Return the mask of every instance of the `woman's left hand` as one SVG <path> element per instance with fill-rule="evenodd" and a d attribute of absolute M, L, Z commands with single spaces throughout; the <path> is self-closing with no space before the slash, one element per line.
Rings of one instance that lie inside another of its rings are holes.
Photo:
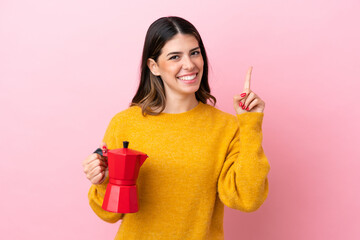
<path fill-rule="evenodd" d="M 233 97 L 234 105 L 235 110 L 237 114 L 241 114 L 247 112 L 264 112 L 265 104 L 265 102 L 252 91 L 250 90 L 250 86 L 252 67 L 250 67 L 247 73 L 245 81 L 244 89 L 242 93 L 243 94 L 236 95 Z"/>

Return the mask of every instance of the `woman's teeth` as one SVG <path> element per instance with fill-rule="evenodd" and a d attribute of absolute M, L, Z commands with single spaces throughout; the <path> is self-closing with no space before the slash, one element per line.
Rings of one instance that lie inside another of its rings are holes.
<path fill-rule="evenodd" d="M 178 77 L 178 79 L 187 81 L 192 80 L 196 77 L 197 74 L 193 74 L 195 75 L 180 77 Z"/>

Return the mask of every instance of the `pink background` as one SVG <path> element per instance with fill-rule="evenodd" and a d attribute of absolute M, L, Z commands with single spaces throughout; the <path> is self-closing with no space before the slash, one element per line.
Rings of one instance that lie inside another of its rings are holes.
<path fill-rule="evenodd" d="M 0 209 L 0 239 L 113 239 L 120 223 L 110 224 L 102 221 L 93 213 L 88 204 L 87 194 L 90 184 L 84 175 L 81 163 L 98 145 L 112 116 L 125 109 L 133 97 L 138 83 L 140 58 L 146 31 L 151 23 L 162 16 L 176 15 L 186 18 L 195 25 L 202 36 L 211 64 L 210 81 L 213 94 L 217 97 L 219 109 L 234 114 L 231 97 L 242 92 L 247 67 L 254 66 L 251 89 L 266 102 L 263 130 L 263 147 L 271 166 L 269 176 L 270 190 L 268 198 L 257 212 L 245 213 L 225 207 L 224 225 L 226 240 L 245 239 L 360 239 L 359 169 L 360 165 L 359 108 L 355 101 L 359 97 L 360 65 L 359 0 L 339 1 L 328 0 L 270 1 L 251 0 L 245 1 L 141 1 L 11 1 L 2 0 L 0 4 L 0 67 L 1 141 L 0 182 L 1 186 Z"/>

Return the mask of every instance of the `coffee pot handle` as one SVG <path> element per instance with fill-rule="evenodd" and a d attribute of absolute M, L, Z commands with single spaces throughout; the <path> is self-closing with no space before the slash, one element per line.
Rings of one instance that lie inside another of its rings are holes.
<path fill-rule="evenodd" d="M 102 156 L 107 156 L 107 147 L 106 149 L 105 145 L 103 149 L 99 148 L 98 148 L 92 153 L 96 153 Z"/>

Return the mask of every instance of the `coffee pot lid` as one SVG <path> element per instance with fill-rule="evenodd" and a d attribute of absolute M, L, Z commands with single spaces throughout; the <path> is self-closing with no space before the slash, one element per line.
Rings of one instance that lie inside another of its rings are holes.
<path fill-rule="evenodd" d="M 123 141 L 123 148 L 121 148 L 109 150 L 107 150 L 111 152 L 111 153 L 123 155 L 146 155 L 145 153 L 131 149 L 128 148 L 129 144 L 129 142 L 127 141 Z"/>

